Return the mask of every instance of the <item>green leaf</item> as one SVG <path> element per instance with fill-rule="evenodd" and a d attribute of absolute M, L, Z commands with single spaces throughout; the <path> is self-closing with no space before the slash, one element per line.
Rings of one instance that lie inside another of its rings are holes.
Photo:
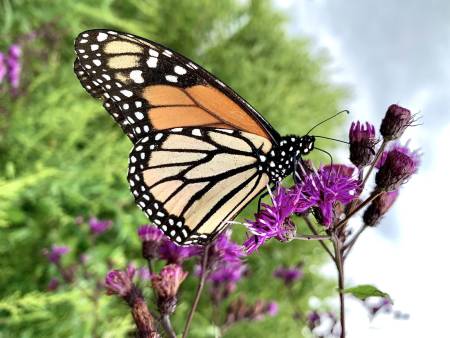
<path fill-rule="evenodd" d="M 382 297 L 387 298 L 391 300 L 391 297 L 386 293 L 382 291 L 381 291 L 374 286 L 365 284 L 366 285 L 360 285 L 353 287 L 345 289 L 344 288 L 344 293 L 348 293 L 351 294 L 359 299 L 364 300 L 368 298 L 369 297 Z"/>

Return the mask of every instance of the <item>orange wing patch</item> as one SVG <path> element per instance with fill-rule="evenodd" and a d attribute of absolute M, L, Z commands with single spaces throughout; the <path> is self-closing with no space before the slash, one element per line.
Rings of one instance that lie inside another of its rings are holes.
<path fill-rule="evenodd" d="M 148 112 L 148 116 L 154 129 L 161 130 L 182 127 L 193 127 L 197 126 L 210 127 L 217 127 L 244 131 L 261 136 L 268 139 L 271 139 L 270 135 L 246 112 L 238 105 L 224 94 L 213 87 L 205 85 L 196 85 L 185 89 L 178 87 L 167 85 L 157 85 L 144 88 L 142 95 L 149 103 L 151 107 Z"/>

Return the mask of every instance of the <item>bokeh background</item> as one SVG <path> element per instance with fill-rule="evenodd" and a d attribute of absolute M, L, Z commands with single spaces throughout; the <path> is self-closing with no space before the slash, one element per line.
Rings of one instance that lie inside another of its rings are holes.
<path fill-rule="evenodd" d="M 371 4 L 355 1 L 188 1 L 44 1 L 2 1 L 0 9 L 0 52 L 7 52 L 12 43 L 22 46 L 20 84 L 14 89 L 5 78 L 0 85 L 0 337 L 43 337 L 119 337 L 126 336 L 133 326 L 127 307 L 116 299 L 101 294 L 93 302 L 91 292 L 111 267 L 121 268 L 130 263 L 143 267 L 136 230 L 147 219 L 134 204 L 125 179 L 130 143 L 99 104 L 85 93 L 72 71 L 74 37 L 84 29 L 106 27 L 126 31 L 160 42 L 195 60 L 230 85 L 257 108 L 282 133 L 302 134 L 319 121 L 340 109 L 350 109 L 352 113 L 346 120 L 343 116 L 317 130 L 320 135 L 345 138 L 351 120 L 370 120 L 378 127 L 387 105 L 398 103 L 422 114 L 423 125 L 409 130 L 406 137 L 414 148 L 421 148 L 424 154 L 421 170 L 402 191 L 396 206 L 377 229 L 364 234 L 347 263 L 348 284 L 372 283 L 390 294 L 398 311 L 409 314 L 409 320 L 397 320 L 387 313 L 369 321 L 367 311 L 358 300 L 351 301 L 349 309 L 349 337 L 442 336 L 450 280 L 446 273 L 447 260 L 446 244 L 449 233 L 445 220 L 450 122 L 448 89 L 450 80 L 447 58 L 450 46 L 450 8 L 446 1 L 381 1 Z M 279 314 L 261 321 L 239 324 L 226 333 L 226 337 L 310 337 L 309 331 L 296 313 L 305 314 L 314 309 L 325 311 L 336 310 L 334 273 L 317 243 L 292 242 L 288 246 L 274 241 L 248 259 L 249 275 L 239 283 L 234 297 L 240 294 L 252 301 L 263 299 L 279 302 Z M 65 245 L 71 248 L 62 264 L 78 266 L 75 281 L 49 292 L 48 283 L 59 273 L 42 253 L 53 245 Z M 205 295 L 193 324 L 192 337 L 214 337 L 215 330 L 210 320 L 211 307 Z M 280 265 L 295 265 L 304 262 L 304 278 L 289 291 L 271 275 Z M 174 327 L 181 328 L 193 295 L 197 278 L 191 277 L 183 284 L 181 300 L 174 318 Z M 96 238 L 89 234 L 87 220 L 91 217 L 112 220 L 111 229 Z M 320 146 L 332 152 L 336 159 L 346 161 L 345 147 L 321 140 Z M 243 227 L 235 226 L 234 237 L 240 244 L 245 237 Z M 239 219 L 251 217 L 256 205 L 249 205 Z M 328 160 L 316 155 L 317 164 Z"/>

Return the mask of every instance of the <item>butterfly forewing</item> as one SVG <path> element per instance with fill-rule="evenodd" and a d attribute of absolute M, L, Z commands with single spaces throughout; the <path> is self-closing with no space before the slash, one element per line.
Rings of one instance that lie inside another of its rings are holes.
<path fill-rule="evenodd" d="M 248 103 L 198 65 L 178 54 L 156 43 L 128 34 L 103 30 L 92 30 L 80 34 L 76 40 L 75 46 L 80 66 L 94 86 L 90 85 L 91 89 L 86 89 L 94 96 L 100 96 L 105 100 L 109 99 L 114 102 L 114 107 L 121 111 L 123 118 L 131 127 L 136 140 L 153 130 L 162 130 L 177 127 L 219 127 L 245 131 L 265 137 L 273 142 L 278 142 L 279 135 Z M 110 113 L 114 108 L 107 108 Z"/>
<path fill-rule="evenodd" d="M 137 142 L 130 154 L 128 180 L 136 202 L 152 221 L 156 224 L 173 240 L 180 244 L 200 243 L 205 242 L 223 229 L 231 219 L 267 185 L 269 178 L 261 169 L 259 162 L 260 155 L 265 154 L 271 149 L 271 144 L 266 139 L 254 134 L 223 129 L 178 128 L 151 134 Z"/>

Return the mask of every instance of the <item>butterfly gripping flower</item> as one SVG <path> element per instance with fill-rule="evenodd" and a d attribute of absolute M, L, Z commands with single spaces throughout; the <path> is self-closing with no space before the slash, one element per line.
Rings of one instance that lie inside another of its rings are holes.
<path fill-rule="evenodd" d="M 313 212 L 319 223 L 323 224 L 325 227 L 330 228 L 335 218 L 334 207 L 337 202 L 344 204 L 344 205 L 354 200 L 359 195 L 360 191 L 359 182 L 348 173 L 354 170 L 349 170 L 348 166 L 334 165 L 332 166 L 324 166 L 317 171 L 307 176 L 303 183 L 299 183 L 297 188 L 300 193 L 299 202 L 306 201 L 314 201 Z"/>
<path fill-rule="evenodd" d="M 244 244 L 245 249 L 247 253 L 251 253 L 258 249 L 264 242 L 271 238 L 275 238 L 280 241 L 289 241 L 295 234 L 296 229 L 294 223 L 290 220 L 290 216 L 296 211 L 299 195 L 295 194 L 280 186 L 278 186 L 272 199 L 273 206 L 262 204 L 263 209 L 255 215 L 255 221 L 248 221 L 248 228 L 254 235 L 249 238 Z"/>

